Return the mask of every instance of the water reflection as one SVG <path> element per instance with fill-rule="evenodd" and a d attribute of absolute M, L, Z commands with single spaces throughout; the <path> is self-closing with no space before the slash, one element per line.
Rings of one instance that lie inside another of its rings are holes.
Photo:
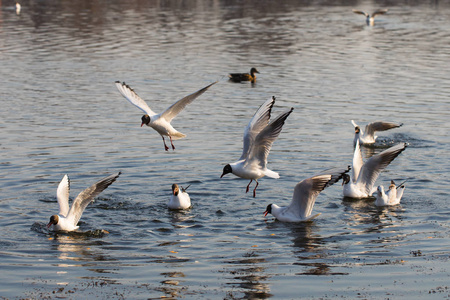
<path fill-rule="evenodd" d="M 232 276 L 226 278 L 233 281 L 227 283 L 228 285 L 242 289 L 240 292 L 244 294 L 244 299 L 266 299 L 271 297 L 268 280 L 271 276 L 266 273 L 266 269 L 263 265 L 267 264 L 266 259 L 262 257 L 255 251 L 249 251 L 240 258 L 233 259 L 225 262 L 234 266 L 226 271 Z"/>

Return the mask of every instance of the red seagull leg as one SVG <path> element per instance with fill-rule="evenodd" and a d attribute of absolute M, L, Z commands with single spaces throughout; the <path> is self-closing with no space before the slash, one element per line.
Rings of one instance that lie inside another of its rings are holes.
<path fill-rule="evenodd" d="M 163 141 L 165 149 L 165 151 L 169 151 L 167 150 L 169 149 L 165 142 L 164 136 L 162 136 Z"/>
<path fill-rule="evenodd" d="M 258 187 L 259 183 L 256 179 L 255 182 L 256 180 L 256 185 L 253 191 L 253 197 L 256 197 L 256 188 Z"/>
<path fill-rule="evenodd" d="M 173 144 L 171 136 L 169 135 L 170 140 L 171 144 L 173 150 L 175 150 L 175 146 Z"/>
<path fill-rule="evenodd" d="M 253 180 L 251 178 L 251 180 L 246 189 L 246 193 L 248 193 L 250 184 L 251 184 Z"/>

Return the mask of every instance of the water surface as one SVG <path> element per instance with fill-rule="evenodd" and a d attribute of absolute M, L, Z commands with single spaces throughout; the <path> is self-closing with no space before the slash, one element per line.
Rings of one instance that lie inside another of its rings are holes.
<path fill-rule="evenodd" d="M 164 297 L 199 299 L 224 298 L 349 298 L 382 299 L 448 297 L 449 221 L 448 197 L 449 151 L 449 101 L 450 5 L 447 1 L 417 4 L 362 1 L 308 2 L 202 1 L 114 1 L 25 1 L 19 16 L 15 13 L 13 1 L 3 1 L 0 12 L 1 136 L 0 171 L 0 243 L 1 273 L 0 296 L 8 298 L 157 298 Z M 376 208 L 372 200 L 344 201 L 340 183 L 325 190 L 318 198 L 313 212 L 322 214 L 311 223 L 285 224 L 262 215 L 268 203 L 289 204 L 295 183 L 330 167 L 346 167 L 352 160 L 353 119 L 362 125 L 377 119 L 405 123 L 401 128 L 381 133 L 377 146 L 363 150 L 366 158 L 398 142 L 409 142 L 409 147 L 381 175 L 376 184 L 388 185 L 391 179 L 399 181 L 409 178 L 401 206 Z M 261 178 L 255 199 L 244 192 L 248 181 L 228 175 L 219 180 L 224 164 L 237 160 L 241 153 L 243 129 L 256 110 L 270 96 L 276 96 L 274 116 L 291 107 L 295 107 L 269 157 L 269 168 L 280 173 L 281 179 Z M 117 80 L 126 81 L 157 112 L 190 93 L 214 81 L 219 81 L 173 121 L 174 126 L 188 137 L 174 142 L 177 150 L 165 152 L 159 135 L 150 128 L 139 127 L 142 113 L 120 96 L 113 83 Z M 56 187 L 66 172 L 71 178 L 71 197 L 100 178 L 120 170 L 124 174 L 86 209 L 80 224 L 81 233 L 51 233 L 44 229 L 50 215 L 57 213 Z M 194 206 L 190 211 L 175 212 L 166 209 L 173 182 L 187 186 Z M 227 73 L 246 71 L 255 66 L 261 71 L 255 85 L 228 83 Z M 374 27 L 366 27 L 363 16 L 351 13 L 352 7 L 370 11 L 380 7 L 390 8 L 389 13 L 378 18 Z"/>

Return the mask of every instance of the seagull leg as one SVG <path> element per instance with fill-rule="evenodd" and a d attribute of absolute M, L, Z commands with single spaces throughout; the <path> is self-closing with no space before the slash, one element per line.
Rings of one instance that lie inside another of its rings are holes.
<path fill-rule="evenodd" d="M 256 180 L 256 185 L 253 191 L 253 197 L 256 197 L 256 188 L 258 187 L 259 183 L 256 179 L 255 182 Z"/>
<path fill-rule="evenodd" d="M 165 142 L 164 136 L 162 136 L 163 144 L 164 142 L 165 151 L 169 151 L 167 150 L 169 149 Z"/>
<path fill-rule="evenodd" d="M 169 135 L 170 140 L 171 144 L 173 150 L 175 150 L 175 146 L 173 144 L 171 136 Z"/>
<path fill-rule="evenodd" d="M 251 180 L 248 185 L 246 189 L 246 193 L 248 193 L 250 184 L 251 184 L 253 180 L 251 178 Z"/>

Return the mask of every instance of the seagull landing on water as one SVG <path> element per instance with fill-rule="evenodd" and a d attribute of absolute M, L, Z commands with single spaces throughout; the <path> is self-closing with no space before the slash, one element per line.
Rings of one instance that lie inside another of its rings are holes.
<path fill-rule="evenodd" d="M 285 207 L 280 207 L 275 204 L 269 204 L 264 213 L 265 217 L 269 212 L 280 221 L 287 222 L 299 222 L 312 220 L 321 214 L 311 215 L 314 204 L 320 192 L 324 190 L 327 187 L 332 185 L 341 179 L 345 173 L 349 172 L 350 166 L 346 169 L 333 169 L 324 171 L 317 175 L 299 182 L 295 187 L 292 200 L 289 206 Z"/>
<path fill-rule="evenodd" d="M 354 127 L 355 133 L 353 142 L 355 147 L 357 139 L 361 145 L 367 145 L 374 144 L 377 137 L 375 134 L 376 131 L 384 131 L 395 128 L 401 127 L 404 123 L 385 122 L 379 121 L 370 123 L 366 126 L 364 131 L 361 130 L 360 126 L 355 123 L 353 119 L 351 121 Z"/>
<path fill-rule="evenodd" d="M 189 195 L 186 191 L 188 189 L 190 185 L 189 186 L 185 188 L 181 187 L 181 191 L 180 188 L 177 184 L 173 184 L 172 187 L 172 194 L 170 199 L 168 203 L 168 207 L 171 209 L 186 209 L 191 207 L 191 203 Z"/>
<path fill-rule="evenodd" d="M 359 141 L 357 141 L 354 152 L 351 177 L 347 173 L 343 177 L 343 195 L 346 197 L 354 198 L 358 199 L 365 198 L 372 196 L 374 184 L 380 173 L 402 152 L 406 149 L 407 145 L 406 143 L 401 143 L 391 147 L 378 154 L 371 157 L 364 164 L 363 161 Z"/>
<path fill-rule="evenodd" d="M 59 214 L 50 216 L 50 221 L 47 225 L 47 228 L 53 225 L 55 230 L 60 231 L 72 231 L 80 228 L 77 225 L 85 209 L 89 203 L 93 202 L 94 198 L 97 196 L 117 179 L 122 172 L 119 172 L 102 179 L 80 193 L 78 195 L 73 201 L 72 206 L 69 211 L 69 202 L 70 182 L 69 178 L 66 174 L 58 186 L 57 193 L 57 199 L 59 206 Z"/>
<path fill-rule="evenodd" d="M 253 197 L 256 197 L 256 189 L 259 184 L 257 180 L 265 176 L 273 178 L 279 178 L 279 174 L 271 170 L 267 169 L 267 158 L 273 143 L 278 137 L 287 118 L 293 110 L 292 108 L 278 116 L 276 119 L 269 123 L 271 115 L 271 111 L 275 101 L 275 96 L 265 102 L 257 111 L 247 126 L 244 132 L 243 151 L 240 159 L 236 162 L 227 165 L 223 168 L 223 172 L 220 178 L 222 178 L 225 174 L 232 173 L 237 176 L 246 179 L 251 179 L 246 189 L 248 193 L 250 184 L 255 179 L 256 185 L 253 191 Z"/>
<path fill-rule="evenodd" d="M 134 90 L 129 87 L 125 82 L 116 81 L 115 84 L 120 93 L 131 103 L 146 113 L 141 119 L 142 120 L 141 127 L 145 124 L 158 132 L 161 136 L 163 140 L 165 150 L 168 151 L 169 149 L 165 142 L 164 136 L 168 136 L 173 150 L 175 150 L 172 140 L 180 139 L 186 137 L 186 136 L 172 127 L 171 122 L 184 108 L 199 96 L 205 92 L 206 90 L 217 82 L 215 82 L 179 100 L 165 110 L 164 112 L 157 114 L 151 110 L 144 100 L 139 97 Z"/>
<path fill-rule="evenodd" d="M 364 15 L 365 17 L 366 15 L 366 24 L 370 26 L 373 26 L 374 24 L 374 20 L 375 16 L 387 13 L 388 11 L 388 9 L 381 9 L 376 11 L 372 13 L 372 15 L 369 14 L 363 11 L 353 9 L 352 11 L 355 13 Z"/>
<path fill-rule="evenodd" d="M 384 187 L 380 185 L 377 189 L 377 193 L 375 203 L 376 206 L 391 206 L 399 204 L 403 194 L 405 187 L 404 182 L 401 184 L 397 186 L 393 180 L 391 180 L 391 185 L 390 183 L 389 189 L 385 194 L 384 189 Z"/>

